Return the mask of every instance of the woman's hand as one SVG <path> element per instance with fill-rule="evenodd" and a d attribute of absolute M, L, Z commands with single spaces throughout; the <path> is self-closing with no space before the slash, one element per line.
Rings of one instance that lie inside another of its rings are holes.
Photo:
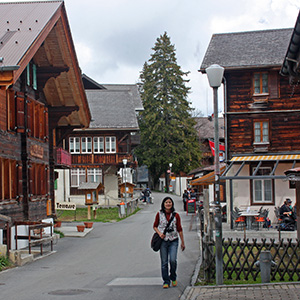
<path fill-rule="evenodd" d="M 160 232 L 158 233 L 161 239 L 164 239 L 165 237 L 166 236 L 162 233 Z"/>
<path fill-rule="evenodd" d="M 181 244 L 181 250 L 184 251 L 185 249 L 185 245 L 183 241 Z"/>

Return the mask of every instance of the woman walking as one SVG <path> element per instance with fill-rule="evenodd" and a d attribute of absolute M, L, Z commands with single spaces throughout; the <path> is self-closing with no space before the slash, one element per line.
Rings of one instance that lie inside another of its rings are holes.
<path fill-rule="evenodd" d="M 161 206 L 161 210 L 157 214 L 153 226 L 154 229 L 159 235 L 163 240 L 161 246 L 160 250 L 161 266 L 161 270 L 163 282 L 163 288 L 168 288 L 172 282 L 172 286 L 177 286 L 177 276 L 176 272 L 177 266 L 177 256 L 179 240 L 178 237 L 180 237 L 181 243 L 181 248 L 184 252 L 185 246 L 182 228 L 181 224 L 181 220 L 179 214 L 175 212 L 174 203 L 171 197 L 167 197 L 163 199 Z M 165 235 L 163 232 L 171 218 L 171 221 Z M 170 274 L 169 271 L 169 262 L 170 264 Z"/>

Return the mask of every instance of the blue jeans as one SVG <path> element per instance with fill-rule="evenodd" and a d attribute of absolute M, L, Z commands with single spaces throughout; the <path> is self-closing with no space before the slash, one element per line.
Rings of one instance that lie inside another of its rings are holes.
<path fill-rule="evenodd" d="M 179 243 L 177 238 L 176 240 L 170 241 L 164 241 L 163 239 L 160 250 L 161 264 L 161 269 L 162 277 L 164 284 L 166 284 L 170 285 L 170 281 L 175 281 L 177 277 L 176 271 L 177 267 L 177 259 L 178 243 Z M 170 261 L 170 276 L 169 274 L 168 265 Z"/>

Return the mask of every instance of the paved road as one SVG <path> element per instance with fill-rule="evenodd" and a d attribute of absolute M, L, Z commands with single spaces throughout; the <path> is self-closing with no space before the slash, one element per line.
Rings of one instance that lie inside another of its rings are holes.
<path fill-rule="evenodd" d="M 160 267 L 159 254 L 152 251 L 150 247 L 150 240 L 153 233 L 152 225 L 156 211 L 158 211 L 162 199 L 166 194 L 154 194 L 154 204 L 145 206 L 141 211 L 121 222 L 108 224 L 94 223 L 94 229 L 83 238 L 66 237 L 60 240 L 55 247 L 56 253 L 27 265 L 0 273 L 0 291 L 1 299 L 19 300 L 40 299 L 38 300 L 52 299 L 93 300 L 128 299 L 132 300 L 139 299 L 179 299 L 185 289 L 190 283 L 199 255 L 199 245 L 197 232 L 194 223 L 193 230 L 189 231 L 191 216 L 186 216 L 182 209 L 182 203 L 180 197 L 172 196 L 175 201 L 176 210 L 181 214 L 187 249 L 183 252 L 179 251 L 178 260 L 178 287 L 163 290 L 160 274 Z"/>

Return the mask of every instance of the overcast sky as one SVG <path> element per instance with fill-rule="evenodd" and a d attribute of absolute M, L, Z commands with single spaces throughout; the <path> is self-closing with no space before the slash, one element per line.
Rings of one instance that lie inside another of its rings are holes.
<path fill-rule="evenodd" d="M 166 31 L 171 39 L 171 43 L 175 45 L 177 60 L 183 71 L 191 71 L 189 76 L 191 91 L 189 99 L 192 103 L 192 107 L 202 111 L 204 115 L 211 114 L 213 110 L 211 98 L 212 91 L 209 87 L 206 76 L 198 72 L 212 34 L 221 33 L 294 27 L 300 6 L 300 0 L 145 0 L 65 0 L 65 4 L 78 59 L 83 73 L 100 83 L 126 83 L 131 84 L 139 82 L 139 75 L 145 61 L 148 61 L 157 38 Z"/>

